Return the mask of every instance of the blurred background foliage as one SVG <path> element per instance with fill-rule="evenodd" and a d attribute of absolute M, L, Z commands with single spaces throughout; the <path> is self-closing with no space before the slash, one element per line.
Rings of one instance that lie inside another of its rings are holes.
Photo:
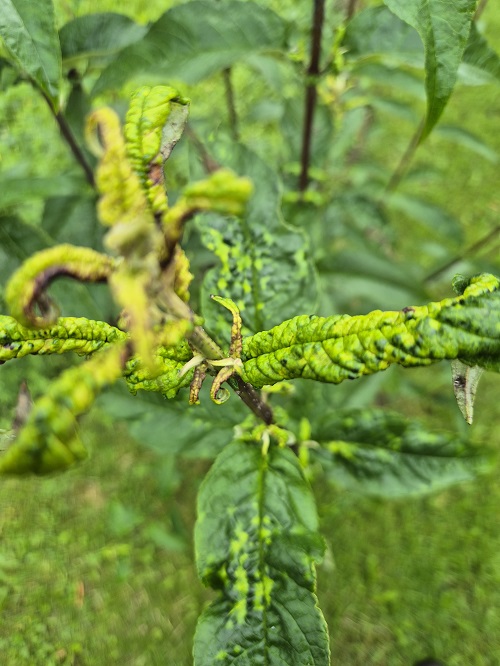
<path fill-rule="evenodd" d="M 310 186 L 304 196 L 298 194 L 304 71 L 308 59 L 311 6 L 306 1 L 260 0 L 287 21 L 288 58 L 271 57 L 266 52 L 245 54 L 228 70 L 207 75 L 207 60 L 181 67 L 176 79 L 176 62 L 142 67 L 125 79 L 116 67 L 117 51 L 98 42 L 81 56 L 73 50 L 77 40 L 66 24 L 93 12 L 121 12 L 135 21 L 109 33 L 121 48 L 134 49 L 150 23 L 180 2 L 129 0 L 126 8 L 113 0 L 55 0 L 57 22 L 65 45 L 65 114 L 77 138 L 81 138 L 84 109 L 106 102 L 124 114 L 129 93 L 141 83 L 170 82 L 192 99 L 191 128 L 209 150 L 238 138 L 283 174 L 285 220 L 307 231 L 319 271 L 320 297 L 309 309 L 321 314 L 398 308 L 451 294 L 450 279 L 457 272 L 500 271 L 498 165 L 500 149 L 500 69 L 462 65 L 457 87 L 437 129 L 405 165 L 404 156 L 425 109 L 421 45 L 402 23 L 389 19 L 378 1 L 327 2 L 323 61 L 331 63 L 319 82 Z M 0 653 L 6 666 L 67 664 L 97 666 L 108 663 L 189 665 L 195 620 L 209 595 L 196 580 L 191 541 L 196 490 L 216 450 L 229 439 L 241 413 L 235 404 L 218 432 L 206 430 L 210 402 L 193 418 L 176 401 L 161 419 L 162 400 L 134 400 L 115 390 L 82 423 L 84 439 L 93 453 L 89 462 L 55 479 L 2 480 L 0 487 Z M 315 484 L 328 552 L 318 572 L 318 595 L 332 634 L 332 663 L 402 666 L 432 653 L 450 666 L 499 664 L 500 660 L 500 553 L 498 465 L 487 476 L 431 497 L 386 501 L 331 487 L 318 478 Z M 29 253 L 57 241 L 99 246 L 101 235 L 94 213 L 94 200 L 43 98 L 1 61 L 0 78 L 0 285 Z M 323 404 L 353 408 L 377 405 L 420 419 L 436 430 L 453 430 L 496 452 L 499 444 L 498 378 L 486 375 L 480 387 L 474 426 L 466 427 L 453 399 L 449 366 L 408 372 L 397 368 L 354 384 L 321 388 Z M 35 397 L 73 359 L 36 357 L 1 366 L 0 428 L 9 426 L 20 382 L 25 379 Z M 105 288 L 63 284 L 53 290 L 65 314 L 110 318 L 114 313 Z M 184 138 L 169 161 L 168 184 L 172 199 L 183 184 L 201 174 L 196 142 Z M 500 8 L 492 2 L 482 5 L 478 27 L 494 47 L 500 36 Z M 194 270 L 203 275 L 213 262 L 192 225 L 188 248 Z M 355 5 L 360 12 L 343 33 L 339 29 L 347 8 Z M 261 39 L 279 40 L 280 26 L 268 24 Z M 297 400 L 310 390 L 297 383 Z"/>

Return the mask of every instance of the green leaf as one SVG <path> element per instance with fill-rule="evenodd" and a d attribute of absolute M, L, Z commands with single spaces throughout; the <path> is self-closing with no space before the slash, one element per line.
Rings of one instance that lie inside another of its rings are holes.
<path fill-rule="evenodd" d="M 155 23 L 141 41 L 122 50 L 119 55 L 102 73 L 94 87 L 93 94 L 98 94 L 110 88 L 119 88 L 134 75 L 150 81 L 180 80 L 190 83 L 196 83 L 216 72 L 231 66 L 248 55 L 256 53 L 264 53 L 283 49 L 285 42 L 285 24 L 279 16 L 270 10 L 253 2 L 239 2 L 235 0 L 219 3 L 196 0 L 169 10 Z"/>
<path fill-rule="evenodd" d="M 422 57 L 423 53 L 422 44 L 415 30 L 395 15 L 384 6 L 365 9 L 357 13 L 347 26 L 343 42 L 343 46 L 347 49 L 347 58 L 358 60 L 363 66 L 363 60 L 370 56 L 388 54 L 394 57 L 397 62 L 420 66 L 423 61 Z"/>
<path fill-rule="evenodd" d="M 476 7 L 476 0 L 455 0 L 451 3 L 447 0 L 383 0 L 388 8 L 404 21 L 416 29 L 424 43 L 425 57 L 427 104 L 427 113 L 420 140 L 425 139 L 439 119 L 450 97 L 455 85 L 458 70 L 467 42 Z"/>
<path fill-rule="evenodd" d="M 119 51 L 143 38 L 148 31 L 148 27 L 138 24 L 127 16 L 112 12 L 104 12 L 80 16 L 66 23 L 61 29 L 59 35 L 63 60 L 67 64 L 80 58 L 101 58 L 114 55 Z"/>
<path fill-rule="evenodd" d="M 208 386 L 204 387 L 199 405 L 188 406 L 185 393 L 169 401 L 156 394 L 140 392 L 137 396 L 131 396 L 117 386 L 99 398 L 99 403 L 111 417 L 127 421 L 130 433 L 138 442 L 160 454 L 174 454 L 189 458 L 204 458 L 213 459 L 234 437 L 234 428 L 244 420 L 248 413 L 242 402 L 234 398 L 231 402 L 231 409 L 226 409 L 213 403 L 208 396 Z"/>
<path fill-rule="evenodd" d="M 53 176 L 34 178 L 27 176 L 13 176 L 6 173 L 0 176 L 0 208 L 6 208 L 13 205 L 24 202 L 28 199 L 44 199 L 53 196 L 79 194 L 89 190 L 89 186 L 82 177 L 69 175 Z"/>
<path fill-rule="evenodd" d="M 335 384 L 384 370 L 394 363 L 407 367 L 426 366 L 441 360 L 458 358 L 468 365 L 500 371 L 500 283 L 498 278 L 483 273 L 464 282 L 465 290 L 462 295 L 424 306 L 406 307 L 402 310 L 383 312 L 379 310 L 360 316 L 339 315 L 327 318 L 303 315 L 284 322 L 273 329 L 243 339 L 242 359 L 246 379 L 257 388 L 284 380 L 302 377 Z"/>
<path fill-rule="evenodd" d="M 313 497 L 297 459 L 290 450 L 272 447 L 266 452 L 259 445 L 233 442 L 222 451 L 201 486 L 198 499 L 198 518 L 195 530 L 195 544 L 198 572 L 204 583 L 218 589 L 218 597 L 205 611 L 198 622 L 194 646 L 195 666 L 231 665 L 252 666 L 259 663 L 271 666 L 327 666 L 330 662 L 326 624 L 317 604 L 315 592 L 315 564 L 323 555 L 323 544 L 318 532 L 318 521 Z"/>
<path fill-rule="evenodd" d="M 229 218 L 211 214 L 200 216 L 197 221 L 205 246 L 214 253 L 220 263 L 206 273 L 201 292 L 202 313 L 207 327 L 215 337 L 228 340 L 230 316 L 228 312 L 210 298 L 211 294 L 231 298 L 240 309 L 245 330 L 255 332 L 274 324 L 284 316 L 290 316 L 299 309 L 310 309 L 316 301 L 316 283 L 307 240 L 303 232 L 290 227 L 283 222 L 280 211 L 281 190 L 277 174 L 251 151 L 241 146 L 231 146 L 227 152 L 217 152 L 218 160 L 238 173 L 247 175 L 254 183 L 254 192 L 243 218 Z"/>
<path fill-rule="evenodd" d="M 366 494 L 387 497 L 400 497 L 435 492 L 456 483 L 470 480 L 486 468 L 486 459 L 456 435 L 431 433 L 414 421 L 409 421 L 397 414 L 380 410 L 354 410 L 330 415 L 313 430 L 313 438 L 319 443 L 319 447 L 310 449 L 310 459 L 320 464 L 329 480 L 344 487 Z"/>
<path fill-rule="evenodd" d="M 475 23 L 473 23 L 471 29 L 468 43 L 463 55 L 463 61 L 467 69 L 478 70 L 484 80 L 484 75 L 486 75 L 486 81 L 500 81 L 500 57 L 494 49 L 489 44 L 486 39 L 479 31 Z"/>
<path fill-rule="evenodd" d="M 58 100 L 61 77 L 61 52 L 55 24 L 54 10 L 52 0 L 0 0 L 0 34 L 10 54 L 22 72 L 34 82 L 50 100 L 54 109 L 58 109 Z"/>

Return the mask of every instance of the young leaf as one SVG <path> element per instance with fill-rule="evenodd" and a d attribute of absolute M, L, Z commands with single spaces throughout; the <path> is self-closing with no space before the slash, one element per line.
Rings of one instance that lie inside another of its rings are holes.
<path fill-rule="evenodd" d="M 476 0 L 456 0 L 452 2 L 443 2 L 443 0 L 383 0 L 388 8 L 404 21 L 416 29 L 420 36 L 424 45 L 425 53 L 427 104 L 427 113 L 420 141 L 425 139 L 439 119 L 450 97 L 456 81 L 457 73 L 467 42 L 476 6 Z"/>
<path fill-rule="evenodd" d="M 269 9 L 255 3 L 232 0 L 220 3 L 195 0 L 169 10 L 154 24 L 143 39 L 121 51 L 118 57 L 104 70 L 93 89 L 94 96 L 110 88 L 118 88 L 135 75 L 156 80 L 180 80 L 190 83 L 195 83 L 218 71 L 222 70 L 245 58 L 249 54 L 273 51 L 284 48 L 285 39 L 285 23 L 279 16 Z"/>
<path fill-rule="evenodd" d="M 340 315 L 327 318 L 306 315 L 293 318 L 268 331 L 264 331 L 243 339 L 242 359 L 245 379 L 257 388 L 284 380 L 301 377 L 332 383 L 338 383 L 384 370 L 394 363 L 407 367 L 426 366 L 441 360 L 458 358 L 468 365 L 475 365 L 500 372 L 500 283 L 498 278 L 483 273 L 460 285 L 464 290 L 460 296 L 424 306 L 407 307 L 400 311 L 384 312 L 377 310 L 367 315 L 355 316 Z"/>
<path fill-rule="evenodd" d="M 195 530 L 195 543 L 198 573 L 204 583 L 218 589 L 218 597 L 204 612 L 199 620 L 195 637 L 194 654 L 195 666 L 231 665 L 236 663 L 246 666 L 263 663 L 272 666 L 326 666 L 330 663 L 326 623 L 317 605 L 314 565 L 323 555 L 323 543 L 317 531 L 318 521 L 313 497 L 297 459 L 290 450 L 271 446 L 266 452 L 257 444 L 246 444 L 238 441 L 230 444 L 221 452 L 200 488 L 198 500 L 198 519 Z"/>
<path fill-rule="evenodd" d="M 415 421 L 409 421 L 397 414 L 381 410 L 372 409 L 349 411 L 328 416 L 313 429 L 313 437 L 319 444 L 318 448 L 309 449 L 310 460 L 319 462 L 330 481 L 362 493 L 386 497 L 400 497 L 434 492 L 456 483 L 473 479 L 486 465 L 486 458 L 479 455 L 472 447 L 455 435 L 430 433 Z"/>
<path fill-rule="evenodd" d="M 283 316 L 291 315 L 297 308 L 310 309 L 316 300 L 316 285 L 306 237 L 302 232 L 288 226 L 282 221 L 279 210 L 280 196 L 280 185 L 277 174 L 256 155 L 242 146 L 230 147 L 230 152 L 217 156 L 222 163 L 229 166 L 237 173 L 243 173 L 249 176 L 254 186 L 254 192 L 243 218 L 230 218 L 212 215 L 198 217 L 198 224 L 205 246 L 215 254 L 220 263 L 206 274 L 202 287 L 201 302 L 207 328 L 216 337 L 227 340 L 229 314 L 210 298 L 211 294 L 232 298 L 240 310 L 246 330 L 255 332 L 275 323 Z"/>
<path fill-rule="evenodd" d="M 66 65 L 80 58 L 100 58 L 112 56 L 122 49 L 140 40 L 148 31 L 148 27 L 136 23 L 127 16 L 112 12 L 103 12 L 80 16 L 66 23 L 61 29 L 59 35 L 61 45 L 62 57 Z"/>
<path fill-rule="evenodd" d="M 61 52 L 55 24 L 54 10 L 52 0 L 2 0 L 0 4 L 0 35 L 4 42 L 6 47 L 20 70 L 34 82 L 50 100 L 54 109 L 58 109 L 58 100 L 61 75 Z"/>

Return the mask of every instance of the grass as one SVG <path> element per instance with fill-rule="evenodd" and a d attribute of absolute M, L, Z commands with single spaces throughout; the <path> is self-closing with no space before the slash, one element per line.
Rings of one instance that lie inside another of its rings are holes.
<path fill-rule="evenodd" d="M 192 548 L 195 494 L 206 466 L 189 462 L 174 466 L 168 456 L 158 457 L 131 440 L 124 428 L 96 412 L 83 422 L 82 435 L 92 452 L 89 461 L 64 475 L 49 479 L 3 480 L 0 489 L 0 653 L 2 666 L 101 666 L 117 663 L 127 666 L 190 666 L 192 638 L 198 614 L 210 596 L 196 579 Z M 500 533 L 498 529 L 499 488 L 495 472 L 475 482 L 429 498 L 394 502 L 376 501 L 316 484 L 319 509 L 328 552 L 318 571 L 319 598 L 331 631 L 333 663 L 349 666 L 404 666 L 431 653 L 449 666 L 496 666 L 500 660 Z M 434 136 L 419 152 L 418 161 L 436 163 L 448 174 L 446 185 L 429 182 L 425 193 L 460 216 L 470 242 L 497 222 L 497 169 Z M 457 411 L 443 396 L 450 394 L 450 382 L 442 372 L 415 371 L 409 381 L 394 371 L 383 398 L 394 408 L 425 419 L 438 427 L 454 425 Z M 445 121 L 462 123 L 500 150 L 497 133 L 498 99 L 496 88 L 458 89 L 446 113 Z M 25 376 L 36 394 L 42 390 L 48 376 L 58 373 L 64 366 L 62 359 L 38 359 L 1 367 L 4 420 L 8 416 L 20 378 Z M 11 134 L 26 137 L 33 154 L 48 154 L 55 139 L 47 140 L 28 119 L 40 111 L 30 96 L 15 89 L 3 97 L 2 114 L 12 116 Z M 474 440 L 498 447 L 498 377 L 491 376 L 480 387 L 477 421 L 472 430 Z M 78 2 L 57 1 L 59 16 L 65 19 L 97 9 L 90 0 Z M 158 16 L 166 2 L 137 2 L 126 11 L 144 21 Z M 16 163 L 23 145 L 3 133 L 1 139 L 7 147 L 4 165 Z M 397 252 L 414 260 L 413 235 L 402 233 Z M 387 154 L 388 164 L 405 148 L 404 126 L 397 144 Z M 499 12 L 491 3 L 483 16 L 498 31 Z M 53 149 L 50 167 L 67 158 Z M 116 9 L 115 0 L 99 4 L 99 10 Z M 43 171 L 42 163 L 35 165 L 37 174 Z"/>

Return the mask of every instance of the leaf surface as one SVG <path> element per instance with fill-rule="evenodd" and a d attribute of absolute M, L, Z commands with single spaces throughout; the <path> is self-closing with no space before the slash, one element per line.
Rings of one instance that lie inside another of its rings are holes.
<path fill-rule="evenodd" d="M 0 0 L 0 34 L 9 52 L 23 73 L 29 77 L 47 96 L 51 101 L 53 106 L 57 111 L 58 105 L 58 99 L 61 76 L 61 54 L 59 41 L 55 25 L 54 10 L 52 0 Z"/>
<path fill-rule="evenodd" d="M 227 339 L 229 314 L 210 298 L 211 293 L 234 300 L 240 310 L 246 331 L 257 332 L 296 312 L 298 308 L 310 310 L 316 301 L 316 281 L 309 253 L 308 243 L 304 233 L 285 224 L 281 217 L 280 209 L 281 191 L 277 174 L 252 152 L 239 145 L 218 158 L 226 166 L 230 166 L 235 172 L 247 175 L 253 181 L 254 193 L 242 218 L 229 218 L 216 215 L 206 215 L 199 217 L 197 222 L 204 244 L 218 258 L 218 265 L 206 273 L 201 292 L 202 311 L 207 328 L 217 339 Z"/>
<path fill-rule="evenodd" d="M 111 56 L 122 49 L 140 40 L 148 31 L 147 26 L 140 25 L 125 15 L 112 12 L 104 12 L 90 14 L 78 17 L 65 24 L 61 29 L 59 34 L 63 61 L 68 61 L 80 58 L 101 58 L 105 56 Z"/>
<path fill-rule="evenodd" d="M 427 103 L 427 113 L 421 137 L 421 141 L 428 135 L 439 119 L 451 95 L 456 81 L 458 69 L 468 40 L 471 25 L 476 7 L 476 0 L 425 0 L 383 0 L 388 8 L 404 21 L 416 29 L 424 43 L 425 57 Z"/>
<path fill-rule="evenodd" d="M 344 487 L 366 494 L 387 497 L 400 497 L 430 493 L 457 483 L 473 479 L 479 471 L 486 469 L 486 457 L 480 455 L 465 441 L 456 435 L 431 433 L 414 421 L 409 421 L 397 414 L 375 409 L 355 410 L 330 415 L 314 428 L 314 437 L 321 446 L 309 450 L 311 460 L 319 462 L 328 479 Z"/>
<path fill-rule="evenodd" d="M 297 460 L 292 451 L 273 447 L 264 453 L 259 445 L 233 442 L 222 451 L 200 488 L 198 503 L 198 518 L 195 530 L 195 546 L 199 575 L 204 582 L 218 590 L 218 597 L 205 611 L 198 622 L 194 648 L 195 665 L 252 666 L 259 664 L 270 666 L 327 666 L 329 662 L 328 638 L 324 619 L 317 605 L 314 564 L 322 557 L 323 543 L 317 532 L 318 522 L 313 496 Z"/>
<path fill-rule="evenodd" d="M 327 318 L 306 315 L 293 318 L 270 330 L 243 339 L 243 363 L 246 379 L 257 388 L 283 380 L 301 377 L 335 384 L 384 370 L 394 363 L 407 367 L 427 366 L 440 360 L 453 360 L 457 358 L 469 365 L 475 365 L 498 372 L 500 368 L 500 281 L 494 275 L 483 274 L 460 282 L 461 295 L 423 306 L 407 307 L 402 310 L 384 312 L 376 310 L 366 315 L 355 316 L 339 315 Z"/>
<path fill-rule="evenodd" d="M 281 18 L 270 10 L 253 2 L 240 2 L 233 0 L 221 3 L 196 0 L 169 10 L 154 24 L 143 39 L 121 51 L 119 56 L 105 69 L 96 83 L 93 91 L 94 95 L 110 88 L 119 88 L 130 78 L 137 75 L 158 80 L 180 80 L 190 83 L 195 83 L 227 67 L 251 54 L 282 49 L 285 42 L 285 24 Z"/>

